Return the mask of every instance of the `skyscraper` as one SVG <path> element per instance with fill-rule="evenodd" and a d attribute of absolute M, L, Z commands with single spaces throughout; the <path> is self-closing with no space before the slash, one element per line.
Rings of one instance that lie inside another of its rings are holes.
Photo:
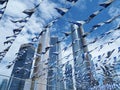
<path fill-rule="evenodd" d="M 37 55 L 38 54 L 40 55 L 36 57 L 34 65 L 34 68 L 32 80 L 31 90 L 46 90 L 47 86 L 47 74 L 48 70 L 47 67 L 48 69 L 47 61 L 49 58 L 49 49 L 45 49 L 48 47 L 49 47 L 50 37 L 50 33 L 48 27 L 45 32 L 44 32 L 40 38 L 38 47 L 37 51 Z"/>
<path fill-rule="evenodd" d="M 52 47 L 50 49 L 49 53 L 48 68 L 47 84 L 47 90 L 64 90 L 64 84 L 61 80 L 62 76 L 63 78 L 62 69 L 58 66 L 61 64 L 59 60 L 60 59 L 59 56 L 61 54 L 57 54 L 61 51 L 58 50 L 60 50 L 60 46 L 61 45 L 57 44 L 58 40 L 58 37 L 51 37 L 50 40 L 50 44 Z"/>
<path fill-rule="evenodd" d="M 12 77 L 17 77 L 15 78 L 10 78 L 8 88 L 8 90 L 23 90 L 24 88 L 25 81 L 24 80 L 20 80 L 23 79 L 28 79 L 30 76 L 32 64 L 32 62 L 34 55 L 35 49 L 33 45 L 34 44 L 29 43 L 25 44 L 21 45 L 21 46 L 18 53 L 15 64 L 14 65 L 13 70 L 11 76 Z M 22 78 L 20 79 L 16 79 L 18 78 Z"/>
<path fill-rule="evenodd" d="M 72 24 L 72 31 L 71 29 L 72 35 L 72 40 L 73 48 L 72 46 L 73 50 L 74 64 L 74 69 L 75 73 L 74 71 L 75 77 L 75 84 L 76 90 L 87 90 L 89 89 L 91 85 L 91 81 L 93 81 L 93 75 L 92 77 L 90 62 L 91 64 L 90 60 L 88 52 L 87 54 L 88 50 L 87 46 L 85 46 L 86 43 L 85 38 L 83 38 L 82 34 L 83 36 L 84 32 L 82 27 L 82 23 L 81 25 L 74 24 L 73 26 Z"/>
<path fill-rule="evenodd" d="M 1 85 L 0 86 L 0 90 L 6 90 L 7 88 L 8 79 L 3 79 Z"/>
<path fill-rule="evenodd" d="M 65 83 L 66 81 L 65 86 L 66 86 L 66 90 L 74 90 L 73 83 L 72 68 L 72 65 L 67 63 L 65 67 Z"/>

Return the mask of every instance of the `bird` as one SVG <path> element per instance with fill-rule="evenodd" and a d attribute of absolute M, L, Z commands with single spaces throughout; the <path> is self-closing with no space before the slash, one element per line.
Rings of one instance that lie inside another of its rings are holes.
<path fill-rule="evenodd" d="M 99 23 L 93 26 L 92 25 L 92 30 L 95 30 L 99 27 L 105 24 L 106 23 L 101 22 L 103 23 Z M 91 32 L 92 32 L 92 31 L 91 30 Z"/>
<path fill-rule="evenodd" d="M 54 46 L 53 45 L 49 45 L 51 46 L 47 46 L 45 49 L 45 53 L 46 52 L 51 48 Z"/>
<path fill-rule="evenodd" d="M 4 12 L 5 11 L 0 10 L 0 11 L 1 16 Z"/>
<path fill-rule="evenodd" d="M 67 22 L 72 23 L 76 25 L 80 26 L 86 23 L 86 21 L 82 20 L 78 21 L 69 21 Z"/>
<path fill-rule="evenodd" d="M 59 17 L 56 18 L 51 21 L 46 25 L 44 26 L 45 30 L 48 28 L 49 28 L 59 19 L 61 18 Z"/>
<path fill-rule="evenodd" d="M 118 47 L 118 54 L 120 51 L 120 47 Z"/>
<path fill-rule="evenodd" d="M 15 23 L 19 22 L 20 23 L 24 23 L 22 22 L 26 23 L 28 20 L 27 21 L 28 17 L 28 16 L 24 18 L 19 20 L 11 20 L 11 22 Z"/>
<path fill-rule="evenodd" d="M 103 47 L 103 45 L 100 45 L 100 47 L 98 51 L 100 51 Z"/>
<path fill-rule="evenodd" d="M 4 52 L 6 52 L 10 49 L 11 45 L 9 46 L 5 49 L 4 48 Z"/>
<path fill-rule="evenodd" d="M 90 33 L 89 32 L 85 32 L 82 36 L 83 38 L 87 37 Z"/>
<path fill-rule="evenodd" d="M 100 13 L 103 9 L 99 9 L 101 10 L 98 10 L 94 12 L 90 15 L 89 16 L 87 20 L 85 20 L 87 23 L 91 21 L 89 20 L 91 20 Z"/>
<path fill-rule="evenodd" d="M 68 10 L 68 8 L 56 8 L 58 7 L 55 8 L 59 14 L 63 16 Z"/>
<path fill-rule="evenodd" d="M 9 0 L 0 0 L 0 4 L 3 4 Z"/>
<path fill-rule="evenodd" d="M 70 35 L 72 33 L 70 32 L 63 32 L 66 37 Z"/>
<path fill-rule="evenodd" d="M 99 38 L 95 38 L 93 41 L 88 43 L 88 44 L 92 44 L 96 42 L 98 39 Z"/>
<path fill-rule="evenodd" d="M 8 43 L 12 44 L 15 39 L 11 39 L 4 42 L 4 46 L 6 44 L 10 44 Z"/>
<path fill-rule="evenodd" d="M 102 58 L 100 54 L 98 57 L 99 60 Z"/>
<path fill-rule="evenodd" d="M 10 64 L 6 66 L 7 68 L 8 69 L 12 67 L 13 63 L 11 64 Z"/>
<path fill-rule="evenodd" d="M 105 8 L 106 8 L 114 1 L 116 0 L 108 0 L 104 2 L 98 5 L 101 6 Z"/>
<path fill-rule="evenodd" d="M 24 26 L 21 26 L 21 27 L 14 29 L 13 28 L 13 33 L 16 35 L 20 33 Z"/>
<path fill-rule="evenodd" d="M 48 30 L 44 29 L 39 33 L 39 37 L 42 35 L 44 35 L 42 34 Z"/>
<path fill-rule="evenodd" d="M 36 41 L 40 38 L 36 36 L 37 37 L 34 37 L 30 40 L 33 42 L 38 42 Z"/>
<path fill-rule="evenodd" d="M 59 55 L 59 52 L 53 52 L 54 55 Z"/>
<path fill-rule="evenodd" d="M 115 50 L 114 48 L 112 51 L 108 51 L 107 54 L 106 58 L 109 58 Z"/>
<path fill-rule="evenodd" d="M 79 0 L 66 0 L 66 1 L 74 3 L 78 1 Z"/>
<path fill-rule="evenodd" d="M 15 33 L 14 35 L 10 36 L 7 36 L 6 39 L 13 38 L 11 37 L 16 38 L 17 37 Z"/>
<path fill-rule="evenodd" d="M 35 8 L 31 9 L 27 9 L 23 11 L 23 13 L 29 16 L 30 16 L 35 12 Z"/>
<path fill-rule="evenodd" d="M 114 17 L 110 19 L 109 19 L 103 23 L 107 24 L 111 23 L 111 22 L 120 16 L 120 14 L 119 14 Z"/>

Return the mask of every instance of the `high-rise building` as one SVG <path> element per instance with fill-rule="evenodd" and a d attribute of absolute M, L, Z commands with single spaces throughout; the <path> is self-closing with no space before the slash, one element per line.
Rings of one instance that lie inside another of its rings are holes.
<path fill-rule="evenodd" d="M 7 87 L 8 79 L 3 79 L 1 85 L 0 86 L 0 90 L 7 90 Z"/>
<path fill-rule="evenodd" d="M 50 40 L 50 44 L 52 47 L 50 49 L 49 53 L 48 68 L 47 84 L 47 90 L 64 90 L 64 84 L 61 79 L 63 77 L 62 68 L 59 67 L 61 63 L 59 60 L 60 59 L 59 55 L 61 54 L 58 54 L 60 49 L 60 45 L 58 43 L 57 45 L 58 39 L 58 37 L 51 37 Z"/>
<path fill-rule="evenodd" d="M 72 24 L 72 31 L 71 29 L 72 35 L 72 41 L 73 47 L 72 45 L 73 50 L 74 64 L 74 68 L 75 80 L 75 84 L 76 90 L 87 90 L 91 87 L 91 83 L 94 79 L 91 72 L 91 68 L 90 63 L 91 63 L 90 61 L 90 57 L 88 53 L 87 54 L 88 50 L 88 47 L 87 49 L 85 38 L 83 36 L 84 32 L 82 27 L 82 23 L 81 25 L 74 24 L 73 26 Z"/>
<path fill-rule="evenodd" d="M 65 67 L 65 84 L 66 90 L 74 90 L 73 84 L 73 80 L 72 69 L 72 65 L 67 63 Z"/>
<path fill-rule="evenodd" d="M 21 45 L 21 46 L 18 53 L 15 64 L 14 65 L 10 80 L 9 79 L 8 90 L 24 90 L 25 80 L 21 80 L 24 79 L 28 79 L 30 76 L 32 64 L 33 59 L 34 55 L 35 49 L 33 45 L 34 44 L 29 43 L 25 44 Z M 18 79 L 19 78 L 21 79 Z"/>
<path fill-rule="evenodd" d="M 50 33 L 48 29 L 46 29 L 46 30 L 41 36 L 39 42 L 38 49 L 37 50 L 37 54 L 39 54 L 39 56 L 37 56 L 35 60 L 33 74 L 32 75 L 32 79 L 31 90 L 46 90 L 47 86 L 47 76 L 48 68 L 47 70 L 48 67 L 47 62 L 49 58 L 49 49 L 46 48 L 49 47 L 50 37 Z"/>

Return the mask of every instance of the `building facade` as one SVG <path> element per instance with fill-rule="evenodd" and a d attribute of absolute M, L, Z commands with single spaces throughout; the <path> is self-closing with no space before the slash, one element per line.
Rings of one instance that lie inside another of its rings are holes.
<path fill-rule="evenodd" d="M 72 68 L 72 65 L 67 63 L 65 67 L 65 84 L 66 90 L 74 90 L 73 83 Z"/>
<path fill-rule="evenodd" d="M 0 85 L 0 90 L 7 90 L 7 87 L 8 79 L 3 79 L 1 84 Z"/>
<path fill-rule="evenodd" d="M 32 79 L 31 90 L 46 90 L 47 86 L 47 76 L 48 68 L 47 70 L 48 66 L 47 62 L 48 64 L 49 54 L 49 49 L 46 49 L 46 47 L 49 47 L 50 37 L 50 33 L 48 29 L 46 27 L 46 30 L 41 36 L 39 40 L 39 44 L 37 50 L 37 54 L 39 54 L 39 56 L 37 56 L 35 60 L 34 67 L 33 75 L 31 76 L 33 76 Z"/>
<path fill-rule="evenodd" d="M 91 72 L 91 68 L 90 63 L 91 65 L 90 58 L 90 57 L 88 53 L 87 54 L 88 50 L 87 46 L 85 46 L 86 44 L 85 38 L 83 38 L 84 30 L 83 32 L 82 24 L 80 25 L 75 24 L 71 26 L 72 30 L 71 28 L 72 36 L 72 45 L 73 43 L 72 47 L 73 49 L 74 65 L 74 70 L 75 80 L 75 84 L 76 90 L 88 90 L 91 86 L 91 81 L 95 80 L 94 79 Z"/>
<path fill-rule="evenodd" d="M 61 63 L 60 60 L 59 62 L 60 56 L 59 55 L 61 54 L 57 54 L 60 52 L 60 46 L 61 45 L 57 44 L 58 40 L 58 37 L 51 37 L 50 40 L 50 44 L 52 47 L 50 49 L 49 53 L 48 68 L 47 84 L 47 90 L 64 90 L 64 85 L 63 80 L 60 79 L 63 77 L 62 68 L 59 67 Z"/>
<path fill-rule="evenodd" d="M 32 67 L 32 63 L 34 55 L 35 49 L 33 45 L 34 44 L 29 43 L 27 44 L 25 44 L 21 45 L 21 46 L 18 53 L 15 64 L 14 65 L 10 80 L 9 79 L 8 90 L 24 90 L 25 80 L 21 80 L 23 79 L 27 79 L 30 78 L 31 69 Z"/>

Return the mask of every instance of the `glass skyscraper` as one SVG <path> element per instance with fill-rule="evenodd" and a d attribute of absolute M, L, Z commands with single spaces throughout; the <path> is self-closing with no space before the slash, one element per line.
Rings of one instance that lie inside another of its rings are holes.
<path fill-rule="evenodd" d="M 0 90 L 6 90 L 7 88 L 8 79 L 3 79 L 1 84 L 0 85 Z"/>
<path fill-rule="evenodd" d="M 72 68 L 72 65 L 67 63 L 65 66 L 65 84 L 66 90 L 74 90 L 73 83 Z"/>
<path fill-rule="evenodd" d="M 24 80 L 20 80 L 23 79 L 28 79 L 30 76 L 32 64 L 32 62 L 34 55 L 35 49 L 33 45 L 34 44 L 28 43 L 29 44 L 25 44 L 21 45 L 21 46 L 18 53 L 15 64 L 14 65 L 10 80 L 9 79 L 8 90 L 24 90 L 24 86 L 25 82 Z M 19 79 L 17 79 L 17 78 L 21 78 Z M 17 77 L 15 78 L 13 77 Z"/>
<path fill-rule="evenodd" d="M 83 31 L 82 25 L 79 25 L 76 24 L 72 25 L 71 29 L 72 35 L 72 41 L 73 47 L 72 45 L 73 50 L 74 64 L 74 70 L 75 80 L 75 84 L 76 90 L 88 90 L 90 88 L 92 79 L 93 79 L 91 71 L 90 60 L 88 52 L 87 54 L 88 48 L 84 45 L 86 44 L 85 40 L 82 36 L 84 32 Z"/>
<path fill-rule="evenodd" d="M 64 84 L 60 79 L 62 78 L 63 74 L 62 73 L 62 69 L 59 67 L 60 63 L 59 58 L 59 54 L 56 54 L 59 52 L 60 48 L 59 44 L 55 44 L 58 42 L 58 37 L 51 37 L 50 40 L 50 45 L 54 45 L 50 48 L 49 54 L 48 67 L 47 85 L 47 90 L 64 90 Z"/>

